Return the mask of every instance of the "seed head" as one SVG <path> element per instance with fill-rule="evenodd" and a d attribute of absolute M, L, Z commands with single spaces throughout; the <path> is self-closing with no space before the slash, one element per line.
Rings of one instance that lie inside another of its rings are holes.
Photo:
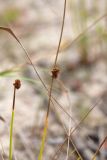
<path fill-rule="evenodd" d="M 58 74 L 60 70 L 58 69 L 60 68 L 53 68 L 52 72 L 51 70 L 52 74 L 52 76 L 55 80 L 58 76 Z"/>
<path fill-rule="evenodd" d="M 15 79 L 15 83 L 12 84 L 14 85 L 16 89 L 19 89 L 21 86 L 21 81 L 17 79 L 16 81 Z"/>

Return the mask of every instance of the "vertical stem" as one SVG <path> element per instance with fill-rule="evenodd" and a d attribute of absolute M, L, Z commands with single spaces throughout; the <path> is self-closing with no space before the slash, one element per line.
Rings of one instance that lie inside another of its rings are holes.
<path fill-rule="evenodd" d="M 52 73 L 51 83 L 49 93 L 48 107 L 47 110 L 46 119 L 43 133 L 41 147 L 40 145 L 40 150 L 38 158 L 38 160 L 42 160 L 42 159 L 44 148 L 46 138 L 48 126 L 48 120 L 50 108 L 51 99 L 52 95 L 53 83 L 55 78 L 57 78 L 57 75 L 56 75 L 58 71 L 56 70 L 54 73 L 54 69 L 56 69 L 57 61 L 60 47 L 63 33 L 65 19 L 66 7 L 66 0 L 64 0 L 64 6 L 63 17 L 61 29 L 59 41 L 58 45 L 55 59 Z"/>
<path fill-rule="evenodd" d="M 16 89 L 19 89 L 21 87 L 21 83 L 20 80 L 17 79 L 17 81 L 16 79 L 14 85 L 13 83 L 14 88 L 13 99 L 12 111 L 11 116 L 10 131 L 10 139 L 9 152 L 9 160 L 12 160 L 13 152 L 13 132 L 14 118 L 14 113 L 15 105 L 16 93 Z"/>
<path fill-rule="evenodd" d="M 15 102 L 16 88 L 14 85 L 14 89 L 13 100 L 12 110 L 11 117 L 10 130 L 10 139 L 9 152 L 9 160 L 12 160 L 13 150 L 13 132 L 14 118 L 14 114 Z"/>
<path fill-rule="evenodd" d="M 14 89 L 13 100 L 12 110 L 14 111 L 15 105 L 15 97 L 16 91 L 16 87 L 14 85 Z"/>
<path fill-rule="evenodd" d="M 38 160 L 42 160 L 44 148 L 46 138 L 48 126 L 48 119 L 50 108 L 51 98 L 53 83 L 53 79 L 54 81 L 53 76 L 51 80 L 51 85 L 49 94 L 48 107 L 47 111 L 46 116 L 45 122 L 44 129 L 42 137 L 42 140 L 39 153 Z"/>
<path fill-rule="evenodd" d="M 42 160 L 42 159 L 44 148 L 46 138 L 48 125 L 48 118 L 46 117 L 44 130 L 43 133 L 42 141 L 39 154 L 38 159 L 38 160 Z"/>
<path fill-rule="evenodd" d="M 13 131 L 14 117 L 14 110 L 12 110 L 11 120 L 10 129 L 10 140 L 9 153 L 9 160 L 12 160 L 13 150 Z"/>
<path fill-rule="evenodd" d="M 56 66 L 59 52 L 62 39 L 64 27 L 65 20 L 66 10 L 66 6 L 67 0 L 65 0 L 64 3 L 63 17 L 62 22 L 61 31 L 59 41 L 57 50 L 54 64 L 54 69 Z"/>
<path fill-rule="evenodd" d="M 51 83 L 49 96 L 49 99 L 48 104 L 47 113 L 46 117 L 48 118 L 50 109 L 51 98 L 53 85 L 54 79 L 52 76 Z"/>

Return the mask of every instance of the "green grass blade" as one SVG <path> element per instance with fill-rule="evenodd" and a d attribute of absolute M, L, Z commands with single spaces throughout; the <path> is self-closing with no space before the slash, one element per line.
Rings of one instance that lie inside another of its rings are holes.
<path fill-rule="evenodd" d="M 43 132 L 42 140 L 40 148 L 39 157 L 38 155 L 38 160 L 42 160 L 44 148 L 46 138 L 47 134 L 48 123 L 48 119 L 46 118 L 45 124 Z"/>
<path fill-rule="evenodd" d="M 13 150 L 13 131 L 14 117 L 14 111 L 12 109 L 12 113 L 10 127 L 10 140 L 9 153 L 9 160 L 12 160 Z"/>

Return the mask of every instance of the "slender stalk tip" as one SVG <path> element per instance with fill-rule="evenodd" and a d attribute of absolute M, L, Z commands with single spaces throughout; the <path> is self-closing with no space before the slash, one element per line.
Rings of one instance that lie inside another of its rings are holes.
<path fill-rule="evenodd" d="M 17 79 L 18 80 L 14 80 L 16 81 L 12 84 L 14 85 L 15 89 L 19 89 L 21 86 L 21 81 Z"/>

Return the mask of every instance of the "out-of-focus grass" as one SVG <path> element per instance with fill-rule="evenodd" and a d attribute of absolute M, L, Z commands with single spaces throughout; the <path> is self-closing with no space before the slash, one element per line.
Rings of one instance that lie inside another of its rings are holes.
<path fill-rule="evenodd" d="M 7 21 L 9 24 L 14 22 L 17 21 L 18 17 L 19 19 L 20 14 L 20 10 L 17 8 L 8 8 L 4 10 L 0 15 L 0 25 L 6 24 Z"/>
<path fill-rule="evenodd" d="M 90 6 L 87 5 L 89 5 L 87 1 L 85 0 L 79 0 L 81 1 L 75 0 L 76 1 L 69 0 L 69 7 L 71 19 L 71 29 L 73 36 L 74 37 L 75 37 L 82 32 L 99 17 L 100 17 L 106 13 L 106 6 L 103 11 L 100 9 L 101 7 L 97 1 L 92 1 L 90 2 Z M 106 44 L 107 35 L 106 32 L 107 32 L 106 27 L 106 16 L 104 19 L 97 23 L 94 27 L 94 29 L 90 29 L 88 33 L 86 33 L 81 37 L 77 43 L 76 42 L 78 52 L 80 55 L 82 62 L 86 62 L 87 64 L 87 59 L 88 59 L 91 53 L 91 51 L 90 51 L 93 46 L 95 47 L 96 45 L 99 46 L 99 50 L 98 52 L 101 53 L 103 48 Z M 101 5 L 103 6 L 105 2 L 103 1 Z M 95 52 L 93 53 L 97 54 Z M 104 49 L 103 51 L 105 52 Z M 96 51 L 97 53 L 97 49 Z M 98 40 L 95 40 L 96 39 Z"/>
<path fill-rule="evenodd" d="M 8 69 L 1 72 L 0 73 L 0 77 L 12 76 L 13 74 L 13 76 L 17 74 L 19 70 L 17 70 L 19 69 L 15 70 L 10 69 L 8 71 Z"/>

